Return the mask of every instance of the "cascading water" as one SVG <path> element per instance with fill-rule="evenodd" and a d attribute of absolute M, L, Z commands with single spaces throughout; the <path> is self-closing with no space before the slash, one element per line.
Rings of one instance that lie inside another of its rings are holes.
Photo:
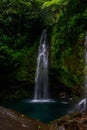
<path fill-rule="evenodd" d="M 84 40 L 85 53 L 85 84 L 84 95 L 84 99 L 83 99 L 79 102 L 77 107 L 78 107 L 80 111 L 83 111 L 87 109 L 87 33 L 86 31 L 85 42 Z"/>
<path fill-rule="evenodd" d="M 87 31 L 86 33 L 84 45 L 85 47 L 85 89 L 84 94 L 85 92 L 85 96 L 87 99 Z"/>
<path fill-rule="evenodd" d="M 47 29 L 43 30 L 40 41 L 40 43 L 38 51 L 37 66 L 35 80 L 35 87 L 34 96 L 34 100 L 47 100 L 49 98 L 48 87 L 48 56 L 49 52 L 47 40 L 47 30 L 45 30 Z"/>

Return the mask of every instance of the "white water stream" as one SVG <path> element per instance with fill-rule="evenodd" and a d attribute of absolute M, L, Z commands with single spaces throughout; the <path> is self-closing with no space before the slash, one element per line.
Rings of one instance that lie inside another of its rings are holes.
<path fill-rule="evenodd" d="M 48 87 L 48 57 L 49 51 L 48 53 L 49 48 L 48 50 L 47 35 L 47 30 L 45 30 L 47 29 L 43 30 L 40 40 L 40 43 L 38 51 L 37 64 L 36 74 L 35 79 L 35 85 L 34 98 L 35 102 L 37 100 L 44 100 L 42 101 L 48 100 L 49 96 Z"/>
<path fill-rule="evenodd" d="M 78 107 L 80 111 L 84 111 L 87 110 L 87 32 L 86 32 L 84 44 L 85 56 L 85 82 L 84 95 L 84 99 L 83 99 L 79 102 L 77 107 Z"/>

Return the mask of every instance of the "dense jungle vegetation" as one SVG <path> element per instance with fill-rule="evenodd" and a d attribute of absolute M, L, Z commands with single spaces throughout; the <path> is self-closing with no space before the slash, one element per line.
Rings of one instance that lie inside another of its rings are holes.
<path fill-rule="evenodd" d="M 0 97 L 1 100 L 15 99 L 29 97 L 33 97 L 34 84 L 34 80 L 36 67 L 37 57 L 37 52 L 41 33 L 44 28 L 48 29 L 48 39 L 50 47 L 49 64 L 49 85 L 52 89 L 54 93 L 54 97 L 58 96 L 58 88 L 62 89 L 62 86 L 70 91 L 72 96 L 80 96 L 84 87 L 85 68 L 84 53 L 84 40 L 85 34 L 87 30 L 87 4 L 86 0 L 0 0 L 0 92 L 1 90 Z"/>

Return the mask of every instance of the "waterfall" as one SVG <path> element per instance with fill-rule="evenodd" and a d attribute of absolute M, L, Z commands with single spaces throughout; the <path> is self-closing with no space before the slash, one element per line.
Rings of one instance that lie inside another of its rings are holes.
<path fill-rule="evenodd" d="M 47 29 L 43 30 L 40 40 L 40 44 L 38 50 L 37 65 L 36 73 L 35 78 L 35 85 L 34 96 L 34 100 L 47 100 L 49 98 L 48 87 L 48 58 L 49 52 L 47 40 L 47 30 L 45 30 Z"/>
<path fill-rule="evenodd" d="M 83 99 L 78 103 L 77 108 L 78 109 L 81 111 L 83 111 L 87 109 L 87 32 L 86 32 L 84 44 L 84 48 L 85 54 L 84 52 L 85 60 L 85 83 L 84 88 L 85 86 L 84 93 L 84 99 Z"/>
<path fill-rule="evenodd" d="M 85 47 L 85 96 L 87 99 L 87 31 L 86 33 L 84 45 Z"/>

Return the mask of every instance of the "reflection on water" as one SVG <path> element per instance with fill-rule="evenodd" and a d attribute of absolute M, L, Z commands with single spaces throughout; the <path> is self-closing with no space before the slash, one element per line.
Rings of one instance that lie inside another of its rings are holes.
<path fill-rule="evenodd" d="M 39 102 L 35 103 L 30 101 L 31 100 L 23 100 L 23 101 L 12 103 L 4 103 L 0 105 L 2 105 L 9 108 L 13 109 L 19 112 L 23 113 L 28 116 L 34 118 L 38 119 L 46 123 L 48 123 L 48 122 L 53 120 L 59 118 L 59 117 L 64 115 L 67 114 L 71 107 L 71 105 L 66 103 L 63 103 L 59 101 L 53 102 Z"/>

